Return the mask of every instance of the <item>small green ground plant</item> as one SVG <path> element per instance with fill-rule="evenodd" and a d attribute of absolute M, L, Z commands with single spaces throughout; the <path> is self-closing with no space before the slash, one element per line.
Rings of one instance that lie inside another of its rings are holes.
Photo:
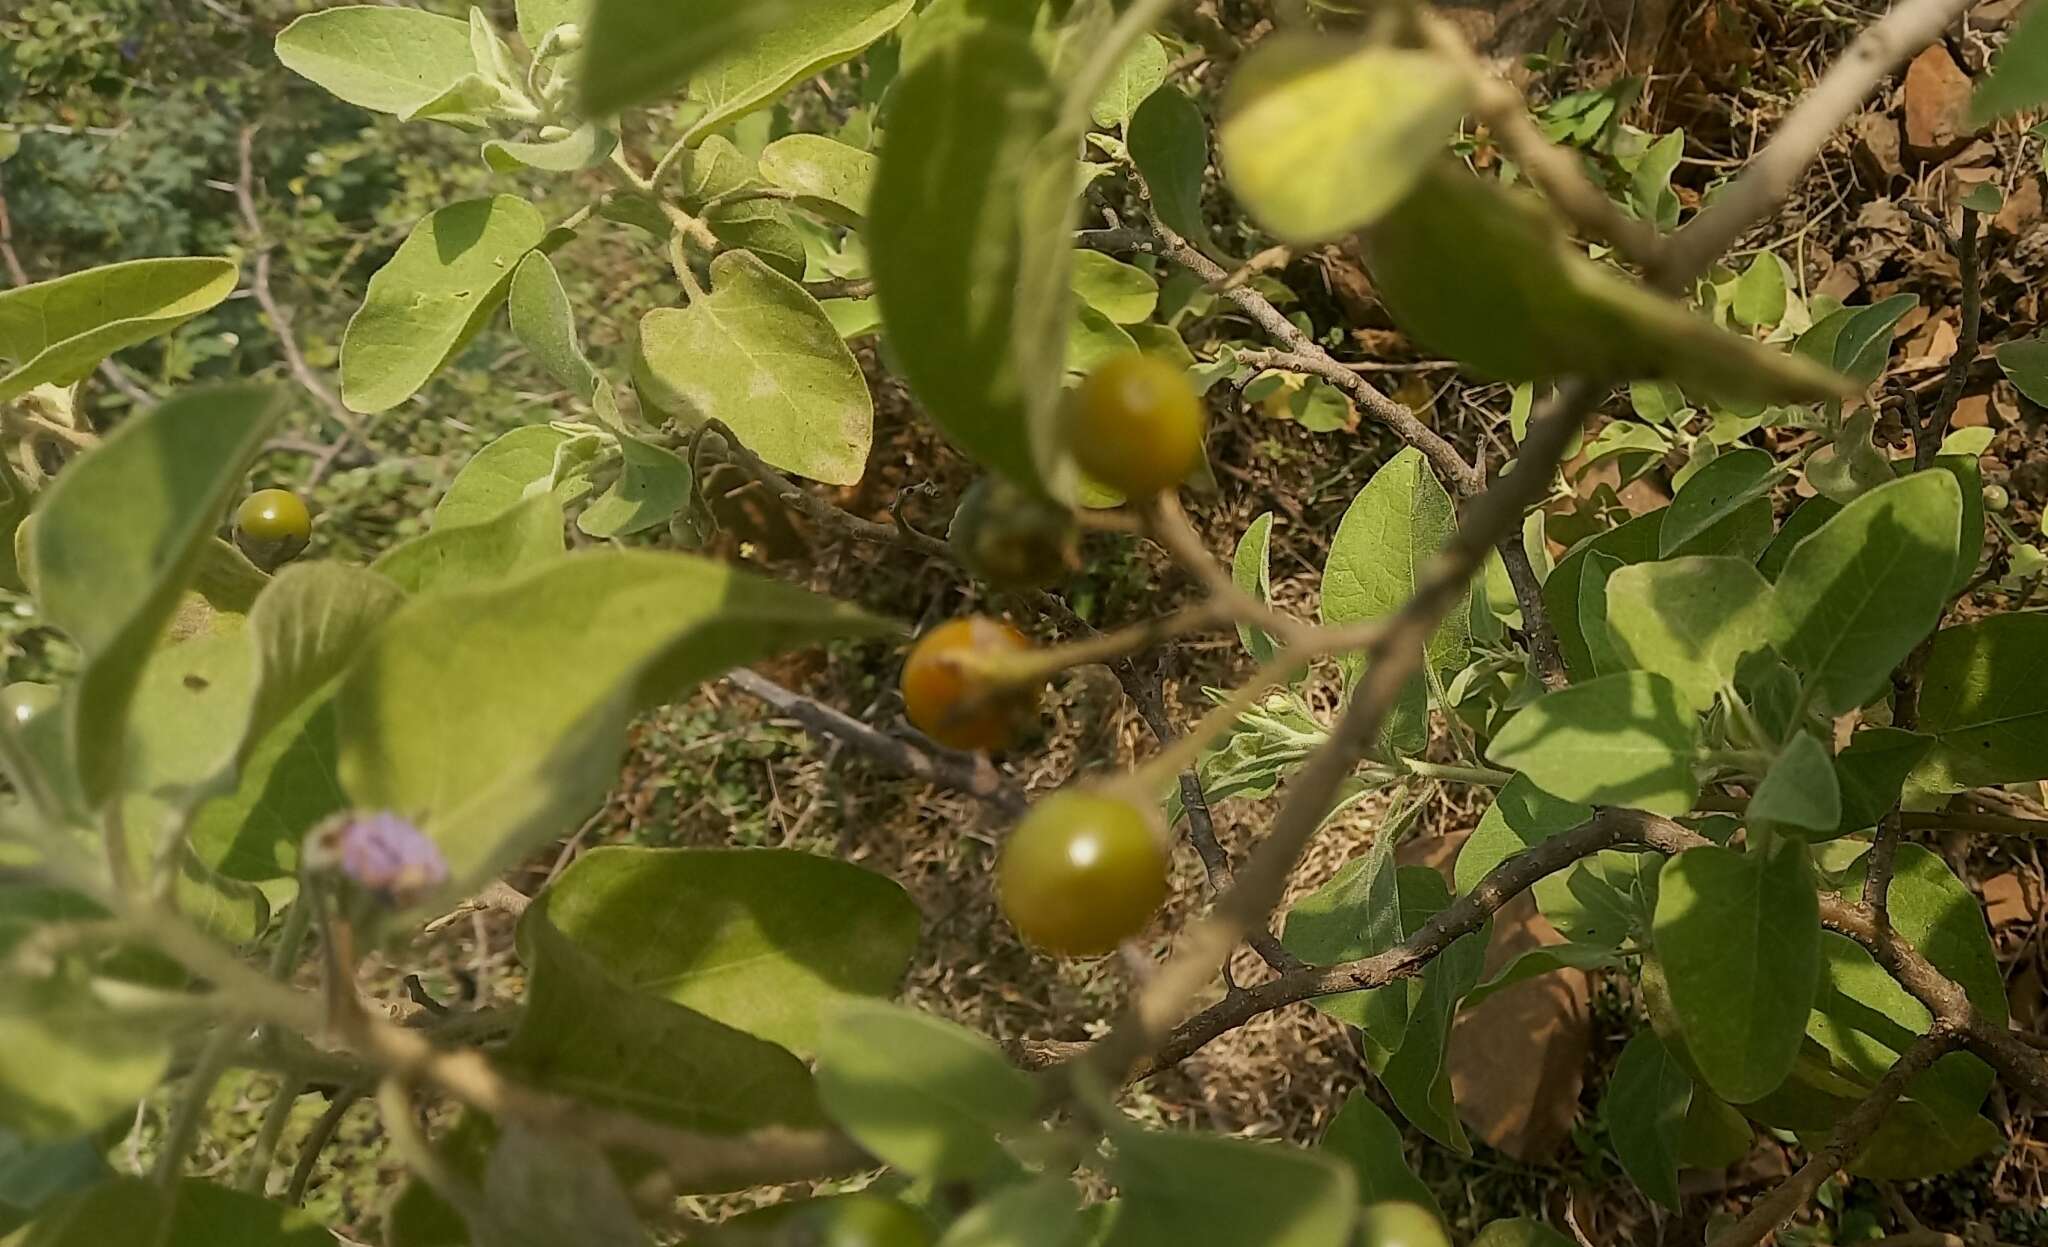
<path fill-rule="evenodd" d="M 1347 1024 L 1399 1115 L 1447 1149 L 1470 1153 L 1444 1060 L 1459 1007 L 1565 966 L 1623 975 L 1642 1010 L 1600 1108 L 1618 1162 L 1649 1201 L 1676 1208 L 1681 1168 L 1726 1166 L 1769 1130 L 1811 1159 L 1712 1233 L 1713 1247 L 1761 1243 L 1842 1172 L 1895 1179 L 1952 1171 L 1999 1147 L 1991 1087 L 2048 1104 L 2048 1056 L 2015 1030 L 1982 915 L 1965 885 L 1907 833 L 2039 834 L 2033 820 L 1972 809 L 1968 793 L 2048 777 L 2048 613 L 1964 609 L 2015 562 L 1977 474 L 1982 441 L 1949 427 L 1976 339 L 1978 196 L 1958 205 L 1965 344 L 1931 405 L 1905 399 L 1906 458 L 1872 440 L 1898 301 L 1838 308 L 1800 297 L 1777 256 L 1719 264 L 1881 80 L 1962 16 L 1963 0 L 1903 0 L 1861 35 L 1754 159 L 1688 217 L 1668 185 L 1679 145 L 1578 133 L 1597 96 L 1537 115 L 1426 5 L 1323 5 L 1243 53 L 1214 119 L 1173 78 L 1189 48 L 1171 1 L 519 0 L 516 31 L 389 5 L 323 9 L 277 36 L 282 66 L 361 108 L 470 131 L 496 174 L 605 175 L 607 189 L 559 221 L 511 191 L 436 207 L 378 271 L 341 344 L 338 402 L 364 419 L 400 408 L 501 315 L 579 413 L 495 439 L 462 468 L 423 533 L 363 564 L 299 560 L 317 520 L 298 497 L 246 481 L 281 405 L 262 385 L 195 387 L 99 430 L 79 405 L 97 365 L 222 303 L 238 267 L 217 257 L 135 259 L 0 293 L 6 577 L 79 651 L 75 678 L 6 690 L 0 757 L 0 1231 L 9 1247 L 320 1245 L 328 1231 L 264 1192 L 297 1099 L 368 1094 L 411 1177 L 384 1221 L 391 1247 L 700 1242 L 973 1247 L 1436 1247 L 1449 1237 L 1385 1110 L 1355 1095 L 1314 1149 L 1139 1127 L 1116 1093 L 1265 1012 L 1304 1002 Z M 1085 1047 L 1028 1071 L 983 1035 L 890 1000 L 919 940 L 919 911 L 897 882 L 846 861 L 787 850 L 598 848 L 517 907 L 521 1006 L 400 1026 L 364 1007 L 361 960 L 577 828 L 612 787 L 631 721 L 726 673 L 813 730 L 1015 816 L 991 889 L 1025 938 L 1062 956 L 1126 951 L 1171 889 L 1171 839 L 1189 837 L 1217 894 Z M 1357 493 L 1333 536 L 1314 621 L 1271 601 L 1268 514 L 1217 560 L 1177 499 L 1203 476 L 1204 397 L 1231 393 L 1334 430 L 1361 413 L 1406 443 Z M 1210 167 L 1281 248 L 1354 240 L 1387 312 L 1423 346 L 1516 389 L 1508 462 L 1473 460 L 1283 313 L 1259 262 L 1210 230 Z M 1027 799 L 976 753 L 1015 747 L 1047 679 L 1184 636 L 1233 630 L 1258 670 L 1137 767 Z M 1013 590 L 1032 627 L 962 618 L 910 638 L 905 624 L 695 552 L 721 523 L 707 482 L 736 472 L 823 529 L 950 563 Z M 983 473 L 946 538 L 844 512 L 806 485 L 860 482 L 875 439 L 872 384 L 851 344 L 871 341 L 921 410 Z M 631 231 L 679 294 L 638 321 L 631 375 L 597 369 L 554 257 L 585 231 Z M 1156 543 L 1206 590 L 1197 604 L 1111 631 L 1089 627 L 1056 594 L 1083 532 Z M 903 647 L 908 734 L 893 734 L 735 669 L 824 643 Z M 1588 535 L 1553 564 L 1536 514 L 1577 448 L 1597 459 L 1684 461 L 1670 505 Z M 222 1182 L 185 1173 L 209 1090 L 241 1067 L 285 1080 L 239 1172 Z M 1281 914 L 1291 874 L 1332 812 L 1376 792 L 1391 811 L 1368 853 Z M 1412 812 L 1454 786 L 1490 796 L 1448 879 L 1393 857 Z M 2048 102 L 2048 8 L 2033 8 L 1977 91 L 1982 121 Z M 870 106 L 829 133 L 749 127 L 795 86 L 855 62 Z M 678 1213 L 679 1196 L 867 1177 L 867 1185 L 703 1224 Z M 1489 920 L 1525 891 L 1566 938 L 1483 974 Z M 114 1174 L 103 1150 L 164 1083 L 177 1104 L 149 1176 Z M 1279 810 L 1242 864 L 1220 852 L 1207 800 L 1278 789 Z M 1479 1228 L 1482 1247 L 1565 1245 L 1564 1229 L 1521 1218 Z M 2020 340 L 1998 357 L 2023 392 L 2048 392 L 2048 347 Z M 1313 662 L 1345 673 L 1342 712 L 1325 721 L 1298 692 Z M 1260 338 L 1188 343 L 1180 326 L 1227 304 Z M 681 94 L 676 133 L 646 145 L 641 110 Z M 1218 974 L 1246 943 L 1270 972 L 1249 984 Z"/>

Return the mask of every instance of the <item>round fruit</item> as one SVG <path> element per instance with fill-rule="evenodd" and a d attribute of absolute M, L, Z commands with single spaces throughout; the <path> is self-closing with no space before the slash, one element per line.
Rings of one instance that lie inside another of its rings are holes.
<path fill-rule="evenodd" d="M 1361 1213 L 1359 1242 L 1362 1247 L 1451 1247 L 1450 1239 L 1438 1219 L 1419 1205 L 1402 1201 L 1386 1201 L 1367 1206 Z"/>
<path fill-rule="evenodd" d="M 976 665 L 989 659 L 1028 652 L 1031 642 L 1006 623 L 980 615 L 951 620 L 928 631 L 913 647 L 900 677 L 907 718 L 923 733 L 949 748 L 991 751 L 1005 747 L 1015 735 L 1019 723 L 1037 708 L 1036 688 L 995 683 Z"/>
<path fill-rule="evenodd" d="M 267 569 L 290 559 L 305 548 L 310 534 L 311 517 L 303 501 L 291 491 L 272 488 L 257 491 L 244 500 L 236 512 L 235 529 L 237 543 L 250 558 Z"/>
<path fill-rule="evenodd" d="M 1094 792 L 1070 790 L 1052 795 L 1028 812 L 1004 845 L 998 867 L 998 898 L 1008 919 L 1028 941 L 1050 952 L 1077 957 L 1105 954 L 1144 928 L 1166 898 L 1168 860 L 1162 832 L 1156 820 L 1128 801 Z"/>
<path fill-rule="evenodd" d="M 2003 513 L 2010 505 L 2010 494 L 2005 487 L 1995 484 L 1986 484 L 1982 489 L 1983 506 L 1986 510 L 1995 513 Z"/>
<path fill-rule="evenodd" d="M 956 558 L 970 570 L 996 585 L 1014 588 L 1043 587 L 1076 568 L 1078 527 L 1069 511 L 1002 478 L 992 476 L 977 481 L 965 492 L 949 526 L 948 539 Z"/>
<path fill-rule="evenodd" d="M 33 718 L 58 704 L 60 697 L 58 690 L 48 685 L 30 682 L 17 682 L 0 689 L 0 713 L 17 728 L 24 727 Z"/>
<path fill-rule="evenodd" d="M 1091 478 L 1132 498 L 1144 498 L 1175 486 L 1200 464 L 1205 423 L 1204 407 L 1181 371 L 1167 362 L 1140 354 L 1124 354 L 1108 360 L 1088 375 L 1072 396 L 1067 411 L 1066 441 L 1074 460 Z"/>

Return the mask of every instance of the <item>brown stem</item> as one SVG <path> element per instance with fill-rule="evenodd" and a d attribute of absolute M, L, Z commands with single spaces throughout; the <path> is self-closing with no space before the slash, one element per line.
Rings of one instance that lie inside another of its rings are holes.
<path fill-rule="evenodd" d="M 1907 1048 L 1866 1097 L 1838 1121 L 1826 1144 L 1784 1182 L 1756 1203 L 1738 1222 L 1713 1240 L 1709 1247 L 1754 1247 L 1783 1225 L 1812 1199 L 1824 1182 L 1852 1160 L 1912 1079 L 1957 1045 L 1956 1035 L 1939 1028 Z"/>
<path fill-rule="evenodd" d="M 902 738 L 883 733 L 834 708 L 794 692 L 750 670 L 742 667 L 726 674 L 725 681 L 799 723 L 809 732 L 838 740 L 893 771 L 973 796 L 1009 817 L 1021 816 L 1027 803 L 1023 794 L 982 755 L 927 749 Z"/>

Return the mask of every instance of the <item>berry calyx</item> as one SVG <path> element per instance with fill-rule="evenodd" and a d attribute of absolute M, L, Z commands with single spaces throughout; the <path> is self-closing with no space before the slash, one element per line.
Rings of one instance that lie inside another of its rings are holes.
<path fill-rule="evenodd" d="M 268 569 L 292 558 L 305 548 L 310 535 L 311 516 L 304 502 L 292 491 L 272 488 L 255 491 L 243 501 L 236 511 L 235 532 L 237 543 L 252 560 Z"/>
<path fill-rule="evenodd" d="M 1084 790 L 1066 790 L 1046 798 L 1027 814 L 1004 844 L 998 867 L 998 894 L 1005 915 L 1027 941 L 1047 951 L 1067 956 L 1093 956 L 1107 953 L 1145 928 L 1166 898 L 1168 861 L 1162 828 L 1156 818 L 1121 798 Z"/>
<path fill-rule="evenodd" d="M 1358 1243 L 1363 1247 L 1451 1247 L 1450 1238 L 1437 1218 L 1419 1205 L 1403 1201 L 1384 1201 L 1368 1205 L 1360 1214 Z"/>
<path fill-rule="evenodd" d="M 1023 721 L 1037 708 L 1036 686 L 1012 684 L 994 677 L 988 669 L 992 661 L 1028 652 L 1031 643 L 1013 627 L 999 620 L 978 615 L 940 623 L 917 641 L 905 663 L 900 681 L 907 716 L 914 726 L 938 743 L 954 749 L 992 751 L 1008 746 Z"/>
<path fill-rule="evenodd" d="M 1066 443 L 1075 462 L 1093 479 L 1132 498 L 1145 498 L 1175 486 L 1199 466 L 1206 420 L 1203 405 L 1180 369 L 1162 360 L 1134 353 L 1116 356 L 1094 369 L 1074 392 L 1066 410 Z"/>
<path fill-rule="evenodd" d="M 976 481 L 964 494 L 949 526 L 948 541 L 957 559 L 971 571 L 997 586 L 1012 588 L 1038 588 L 1050 583 L 1078 567 L 1078 528 L 1070 512 L 1050 500 L 1030 492 L 1002 478 L 991 476 Z"/>

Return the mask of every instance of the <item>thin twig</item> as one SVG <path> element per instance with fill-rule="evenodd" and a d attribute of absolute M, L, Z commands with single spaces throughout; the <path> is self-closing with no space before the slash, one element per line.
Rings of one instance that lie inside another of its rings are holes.
<path fill-rule="evenodd" d="M 1972 0 L 1903 0 L 1863 31 L 1779 125 L 1769 142 L 1711 204 L 1670 237 L 1658 262 L 1651 269 L 1652 285 L 1674 291 L 1691 281 L 1785 199 L 1844 120 L 1856 112 L 1873 89 L 1905 61 L 1935 39 L 1968 8 Z"/>
<path fill-rule="evenodd" d="M 1965 382 L 1977 355 L 1981 329 L 1982 285 L 1979 255 L 1980 214 L 1966 209 L 1955 249 L 1961 286 L 1961 323 L 1958 342 L 1937 405 L 1923 425 L 1915 428 L 1915 468 L 1922 471 L 1932 466 L 1963 393 Z"/>
<path fill-rule="evenodd" d="M 348 1111 L 362 1096 L 361 1087 L 351 1086 L 333 1090 L 328 1107 L 314 1124 L 302 1145 L 282 1201 L 289 1207 L 299 1207 L 303 1202 L 320 1155 L 330 1141 Z"/>
<path fill-rule="evenodd" d="M 698 455 L 708 450 L 736 463 L 769 489 L 778 498 L 820 526 L 867 543 L 903 548 L 925 556 L 951 559 L 951 549 L 945 541 L 909 527 L 869 520 L 852 514 L 824 501 L 789 479 L 755 454 L 720 420 L 707 420 L 692 433 L 691 465 L 697 479 L 703 479 L 697 468 Z"/>
<path fill-rule="evenodd" d="M 808 731 L 840 741 L 895 772 L 973 796 L 1011 818 L 1021 816 L 1027 804 L 1023 793 L 982 755 L 931 749 L 877 730 L 835 708 L 795 692 L 748 669 L 740 667 L 726 674 L 725 681 L 802 725 Z"/>
<path fill-rule="evenodd" d="M 341 426 L 342 435 L 316 459 L 309 477 L 316 484 L 326 475 L 350 441 L 366 445 L 358 420 L 303 355 L 293 330 L 291 313 L 276 300 L 270 281 L 273 245 L 268 239 L 256 204 L 253 162 L 253 140 L 260 126 L 243 126 L 238 143 L 239 170 L 234 192 L 254 262 L 249 288 L 273 334 L 291 377 Z"/>

